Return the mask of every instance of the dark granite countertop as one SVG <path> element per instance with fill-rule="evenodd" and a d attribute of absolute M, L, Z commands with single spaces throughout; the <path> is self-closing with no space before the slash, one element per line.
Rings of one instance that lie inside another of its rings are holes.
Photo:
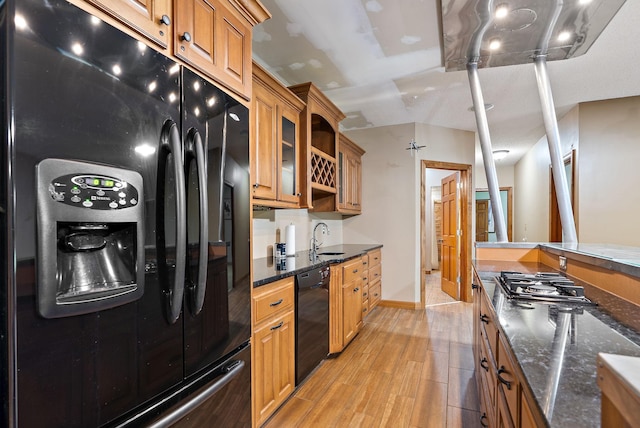
<path fill-rule="evenodd" d="M 272 257 L 253 259 L 253 286 L 256 287 L 306 271 L 320 266 L 336 263 L 340 263 L 360 256 L 369 251 L 382 247 L 382 244 L 343 244 L 324 247 L 319 248 L 317 256 L 313 257 L 308 250 L 296 252 L 295 257 L 288 257 L 279 263 Z M 333 253 L 331 254 L 321 254 L 323 253 Z"/>
<path fill-rule="evenodd" d="M 525 376 L 526 381 L 549 425 L 553 427 L 600 427 L 601 399 L 596 380 L 596 356 L 600 352 L 640 357 L 640 334 L 615 320 L 603 306 L 585 306 L 571 310 L 555 304 L 533 303 L 520 304 L 509 299 L 494 279 L 500 270 L 515 270 L 526 272 L 548 271 L 548 267 L 536 263 L 514 262 L 477 261 L 474 264 L 496 312 L 501 332 L 508 341 Z M 640 318 L 640 310 L 634 308 L 631 312 L 622 300 L 619 304 L 625 306 L 625 316 Z M 585 286 L 586 296 L 597 302 L 597 295 L 591 295 Z M 615 302 L 608 301 L 608 309 L 614 310 Z"/>

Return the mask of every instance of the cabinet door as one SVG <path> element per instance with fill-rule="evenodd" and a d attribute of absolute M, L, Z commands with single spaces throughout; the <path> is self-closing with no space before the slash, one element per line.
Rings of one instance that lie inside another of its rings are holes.
<path fill-rule="evenodd" d="M 282 106 L 279 119 L 280 131 L 279 143 L 280 145 L 278 163 L 279 193 L 278 200 L 299 204 L 299 166 L 298 117 L 297 112 Z"/>
<path fill-rule="evenodd" d="M 344 347 L 353 339 L 360 329 L 362 322 L 362 289 L 361 287 L 362 281 L 360 277 L 343 285 L 343 305 Z"/>
<path fill-rule="evenodd" d="M 255 85 L 253 93 L 252 126 L 251 149 L 251 176 L 254 198 L 275 200 L 277 186 L 275 169 L 277 156 L 277 107 L 272 95 L 262 87 Z"/>
<path fill-rule="evenodd" d="M 174 52 L 176 56 L 191 64 L 220 82 L 242 94 L 249 97 L 251 93 L 251 28 L 238 19 L 217 0 L 176 0 L 175 21 Z"/>
<path fill-rule="evenodd" d="M 275 410 L 293 391 L 295 383 L 295 343 L 294 312 L 290 311 L 281 317 L 265 323 L 254 333 L 255 361 L 256 369 L 254 374 L 255 384 L 255 419 L 258 425 L 265 421 Z"/>
<path fill-rule="evenodd" d="M 163 48 L 167 48 L 170 40 L 172 31 L 171 22 L 172 11 L 171 6 L 171 0 L 89 0 L 90 3 L 94 4 L 109 14 L 121 21 L 128 26 Z"/>

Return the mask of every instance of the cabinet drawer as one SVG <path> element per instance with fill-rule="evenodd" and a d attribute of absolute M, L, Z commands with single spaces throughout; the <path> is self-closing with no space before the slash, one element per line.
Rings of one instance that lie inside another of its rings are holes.
<path fill-rule="evenodd" d="M 364 255 L 361 258 L 363 266 L 363 269 L 368 269 L 369 265 L 369 255 L 368 253 Z"/>
<path fill-rule="evenodd" d="M 254 295 L 253 299 L 254 305 L 254 323 L 256 325 L 275 315 L 292 308 L 294 304 L 294 278 L 290 277 L 258 288 L 254 290 Z"/>
<path fill-rule="evenodd" d="M 363 286 L 368 285 L 369 283 L 369 278 L 370 274 L 368 269 L 365 268 L 362 273 L 362 282 Z"/>
<path fill-rule="evenodd" d="M 499 382 L 502 386 L 508 409 L 512 420 L 516 421 L 516 419 L 518 409 L 517 405 L 518 401 L 518 383 L 516 378 L 513 364 L 511 359 L 507 352 L 502 340 L 498 340 L 498 344 L 499 348 L 497 358 L 497 375 Z"/>
<path fill-rule="evenodd" d="M 487 343 L 486 338 L 483 333 L 481 333 L 480 344 L 480 349 L 479 370 L 486 392 L 488 392 L 488 402 L 493 409 L 495 405 L 495 393 L 497 381 L 496 373 L 497 371 L 495 363 L 491 354 L 487 350 Z"/>
<path fill-rule="evenodd" d="M 359 258 L 352 261 L 347 262 L 342 266 L 343 272 L 343 283 L 348 283 L 353 281 L 359 278 L 362 278 L 362 273 L 363 269 L 362 264 L 362 260 Z"/>
<path fill-rule="evenodd" d="M 370 267 L 368 273 L 369 282 L 374 282 L 380 279 L 381 277 L 381 266 L 379 263 L 378 265 Z"/>
<path fill-rule="evenodd" d="M 495 319 L 492 312 L 489 308 L 490 304 L 486 299 L 486 293 L 482 293 L 481 297 L 480 306 L 480 323 L 486 334 L 486 337 L 489 345 L 489 349 L 495 358 L 497 351 L 498 331 L 495 323 Z"/>
<path fill-rule="evenodd" d="M 379 249 L 368 252 L 368 260 L 369 266 L 370 268 L 377 265 L 380 265 L 381 261 L 381 251 L 382 250 Z"/>
<path fill-rule="evenodd" d="M 362 288 L 362 298 L 363 302 L 368 299 L 369 295 L 369 285 L 363 283 Z"/>
<path fill-rule="evenodd" d="M 369 311 L 369 301 L 368 299 L 364 299 L 362 305 L 362 317 L 365 318 Z"/>
<path fill-rule="evenodd" d="M 381 281 L 376 281 L 376 282 L 369 284 L 369 302 L 371 307 L 373 307 L 378 304 L 381 299 Z"/>

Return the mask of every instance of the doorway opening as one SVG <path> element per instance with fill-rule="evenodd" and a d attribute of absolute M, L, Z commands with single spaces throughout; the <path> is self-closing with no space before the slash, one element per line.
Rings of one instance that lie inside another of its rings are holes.
<path fill-rule="evenodd" d="M 550 182 L 550 204 L 549 242 L 563 242 L 563 232 L 560 218 L 560 214 L 555 187 L 555 183 L 550 164 L 549 168 Z M 577 231 L 576 206 L 576 196 L 577 192 L 575 191 L 576 183 L 576 150 L 572 149 L 570 153 L 566 155 L 563 159 L 569 194 L 575 224 Z"/>
<path fill-rule="evenodd" d="M 475 238 L 475 242 L 496 242 L 497 239 L 490 198 L 488 189 L 476 189 L 475 194 L 476 219 Z M 501 187 L 499 192 L 503 210 L 506 215 L 507 223 L 507 237 L 509 242 L 513 242 L 512 232 L 513 228 L 513 187 Z"/>
<path fill-rule="evenodd" d="M 438 193 L 437 188 L 443 188 L 443 177 L 458 172 L 458 202 L 456 212 L 449 214 L 457 219 L 456 235 L 458 243 L 455 250 L 447 250 L 449 254 L 453 254 L 458 268 L 456 295 L 460 301 L 470 302 L 472 298 L 471 289 L 471 243 L 472 223 L 471 219 L 472 187 L 472 165 L 422 160 L 421 165 L 421 212 L 420 216 L 421 250 L 420 257 L 421 261 L 420 276 L 421 289 L 420 296 L 421 303 L 420 307 L 425 307 L 426 301 L 426 289 L 427 281 L 426 276 L 433 270 L 437 259 L 437 269 L 441 270 L 441 264 L 446 260 L 442 250 L 446 231 L 442 230 L 443 236 L 438 238 L 438 205 L 434 195 Z M 433 179 L 439 174 L 431 174 L 428 179 L 429 172 L 438 172 L 434 170 L 441 170 L 441 179 Z M 447 212 L 440 204 L 441 210 L 440 218 L 443 219 Z M 442 228 L 444 223 L 439 223 Z"/>

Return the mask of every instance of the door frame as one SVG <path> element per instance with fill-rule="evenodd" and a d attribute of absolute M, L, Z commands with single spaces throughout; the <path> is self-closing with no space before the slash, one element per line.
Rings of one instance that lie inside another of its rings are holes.
<path fill-rule="evenodd" d="M 513 230 L 513 187 L 499 187 L 499 193 L 506 191 L 507 193 L 507 211 L 506 215 L 507 219 L 507 227 L 508 241 L 513 243 L 513 236 L 512 238 Z M 490 190 L 487 188 L 478 188 L 474 190 L 474 200 L 477 201 L 475 196 L 477 192 L 487 192 Z"/>
<path fill-rule="evenodd" d="M 460 300 L 466 302 L 472 302 L 471 283 L 471 269 L 472 249 L 471 245 L 472 223 L 470 216 L 472 212 L 472 165 L 428 160 L 421 160 L 421 186 L 420 193 L 421 197 L 420 206 L 420 235 L 421 239 L 420 248 L 420 308 L 424 308 L 426 301 L 426 265 L 427 249 L 425 219 L 426 215 L 426 193 L 427 185 L 425 175 L 426 169 L 437 169 L 455 171 L 459 171 L 461 187 L 460 192 L 460 213 L 462 234 L 460 241 L 460 287 L 459 292 Z"/>

